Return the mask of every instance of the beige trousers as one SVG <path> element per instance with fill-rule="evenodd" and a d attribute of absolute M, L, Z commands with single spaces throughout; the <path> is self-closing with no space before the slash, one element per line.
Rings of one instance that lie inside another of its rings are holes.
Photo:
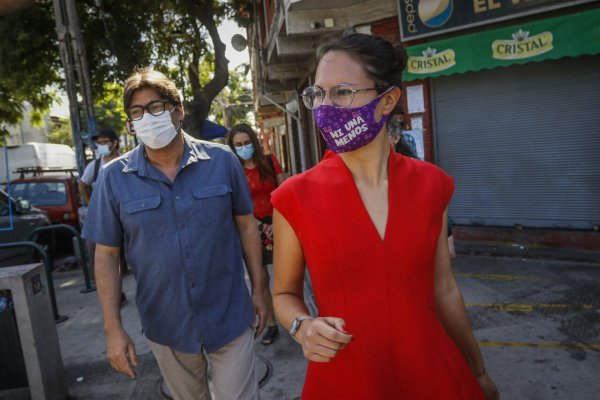
<path fill-rule="evenodd" d="M 175 400 L 211 400 L 211 394 L 209 389 L 207 372 L 209 364 L 211 369 L 212 396 L 213 400 L 259 400 L 258 380 L 255 373 L 254 330 L 250 329 L 239 337 L 215 352 L 195 354 L 180 353 L 166 346 L 149 341 L 151 349 L 157 361 L 163 377 L 172 395 Z"/>

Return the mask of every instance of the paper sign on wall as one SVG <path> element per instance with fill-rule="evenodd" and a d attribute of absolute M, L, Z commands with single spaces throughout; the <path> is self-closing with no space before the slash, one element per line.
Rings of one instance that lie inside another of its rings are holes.
<path fill-rule="evenodd" d="M 413 85 L 415 86 L 409 86 L 406 88 L 407 94 L 408 114 L 416 113 L 422 113 L 425 111 L 424 104 L 423 85 Z"/>

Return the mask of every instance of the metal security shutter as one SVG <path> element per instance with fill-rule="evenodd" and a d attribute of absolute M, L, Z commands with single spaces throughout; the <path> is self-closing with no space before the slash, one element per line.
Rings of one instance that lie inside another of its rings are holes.
<path fill-rule="evenodd" d="M 437 78 L 433 80 L 432 88 L 435 107 L 434 115 L 436 150 L 439 165 L 455 179 L 456 189 L 449 211 L 450 217 L 455 224 L 508 226 L 519 225 L 533 227 L 589 229 L 600 222 L 600 56 L 587 56 L 574 59 L 568 58 Z"/>

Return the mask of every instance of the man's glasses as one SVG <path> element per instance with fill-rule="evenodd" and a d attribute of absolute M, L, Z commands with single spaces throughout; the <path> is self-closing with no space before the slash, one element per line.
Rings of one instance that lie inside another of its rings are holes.
<path fill-rule="evenodd" d="M 351 106 L 356 92 L 373 90 L 377 90 L 377 87 L 371 88 L 354 89 L 350 85 L 344 84 L 339 84 L 329 89 L 323 89 L 317 86 L 309 86 L 304 89 L 301 95 L 305 106 L 309 109 L 315 109 L 321 106 L 328 91 L 329 93 L 329 97 L 332 105 L 337 108 L 346 108 Z"/>
<path fill-rule="evenodd" d="M 168 101 L 164 100 L 156 100 L 151 102 L 145 106 L 133 106 L 126 111 L 131 121 L 141 120 L 143 116 L 145 111 L 149 112 L 152 116 L 160 116 L 165 112 Z"/>

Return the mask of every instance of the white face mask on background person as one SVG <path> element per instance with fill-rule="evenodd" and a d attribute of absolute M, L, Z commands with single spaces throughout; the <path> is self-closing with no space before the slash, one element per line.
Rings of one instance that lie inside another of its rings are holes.
<path fill-rule="evenodd" d="M 97 149 L 98 155 L 102 157 L 110 155 L 112 151 L 111 146 L 108 144 L 97 144 Z"/>
<path fill-rule="evenodd" d="M 155 116 L 146 111 L 140 120 L 132 121 L 136 136 L 145 145 L 152 149 L 159 149 L 165 147 L 174 139 L 177 134 L 177 130 L 173 124 L 170 115 L 176 108 L 168 112 L 165 112 L 158 116 Z"/>

